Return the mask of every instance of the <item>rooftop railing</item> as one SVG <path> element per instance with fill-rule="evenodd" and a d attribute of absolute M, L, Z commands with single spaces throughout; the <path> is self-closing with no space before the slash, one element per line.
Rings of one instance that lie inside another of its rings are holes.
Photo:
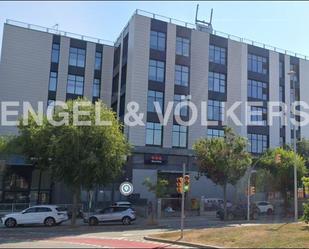
<path fill-rule="evenodd" d="M 115 42 L 111 41 L 78 34 L 60 30 L 27 23 L 8 19 L 7 18 L 6 23 L 9 24 L 29 29 L 45 32 L 53 34 L 60 35 L 68 37 L 87 41 L 102 44 L 113 46 L 115 45 Z M 309 56 L 298 53 L 266 44 L 248 39 L 229 34 L 221 31 L 213 30 L 212 34 L 236 41 L 263 48 L 291 56 L 294 56 L 303 59 L 308 60 Z M 135 14 L 144 16 L 171 23 L 192 29 L 196 29 L 196 25 L 191 23 L 175 19 L 161 15 L 138 9 L 136 9 Z M 120 36 L 116 39 L 116 43 L 120 38 L 122 33 L 128 28 L 128 23 L 120 34 Z"/>
<path fill-rule="evenodd" d="M 294 56 L 303 59 L 308 60 L 309 56 L 304 55 L 287 50 L 275 47 L 270 45 L 255 41 L 249 39 L 243 38 L 223 32 L 215 30 L 213 30 L 212 34 L 236 41 L 263 48 L 291 56 Z M 135 11 L 135 15 L 136 14 L 148 17 L 166 22 L 172 23 L 181 26 L 193 29 L 196 29 L 196 25 L 194 24 L 175 19 L 157 14 L 142 10 L 138 9 Z"/>
<path fill-rule="evenodd" d="M 8 24 L 24 28 L 38 31 L 45 32 L 52 34 L 64 36 L 71 38 L 73 38 L 90 42 L 114 46 L 114 42 L 112 41 L 101 39 L 83 35 L 78 34 L 70 32 L 58 30 L 59 29 L 45 27 L 37 25 L 27 23 L 13 20 L 9 19 L 7 19 L 6 22 Z"/>

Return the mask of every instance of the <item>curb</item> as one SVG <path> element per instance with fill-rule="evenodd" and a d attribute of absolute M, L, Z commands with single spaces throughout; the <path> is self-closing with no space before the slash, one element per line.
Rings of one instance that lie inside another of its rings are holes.
<path fill-rule="evenodd" d="M 221 249 L 225 247 L 220 247 L 208 245 L 195 243 L 188 242 L 182 241 L 177 241 L 165 239 L 156 238 L 148 236 L 145 236 L 144 239 L 148 241 L 160 242 L 161 243 L 166 243 L 178 245 L 193 247 L 200 248 L 206 248 L 217 249 Z"/>

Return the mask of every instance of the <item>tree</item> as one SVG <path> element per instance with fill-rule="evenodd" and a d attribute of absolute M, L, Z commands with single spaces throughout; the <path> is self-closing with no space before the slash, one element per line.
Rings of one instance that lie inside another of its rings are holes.
<path fill-rule="evenodd" d="M 309 169 L 309 141 L 308 139 L 302 138 L 301 140 L 297 142 L 297 153 L 303 157 L 305 161 L 305 163 L 308 169 Z"/>
<path fill-rule="evenodd" d="M 114 113 L 100 101 L 95 105 L 87 102 L 87 106 L 81 106 L 82 102 L 87 101 L 86 99 L 77 99 L 66 102 L 68 109 L 56 108 L 53 117 L 56 122 L 63 120 L 64 112 L 68 114 L 68 122 L 59 126 L 52 125 L 45 114 L 43 121 L 43 125 L 38 125 L 32 120 L 26 125 L 23 121 L 19 127 L 24 153 L 29 157 L 35 157 L 39 163 L 50 169 L 56 181 L 63 182 L 72 189 L 73 199 L 72 225 L 75 225 L 76 215 L 76 210 L 81 189 L 91 190 L 95 185 L 105 185 L 111 182 L 115 177 L 121 173 L 121 169 L 125 162 L 125 156 L 130 153 L 130 147 L 125 137 L 121 131 L 121 126 L 119 122 L 115 117 Z M 89 112 L 88 115 L 79 115 L 78 121 L 90 121 L 90 125 L 86 124 L 77 126 L 72 115 L 76 113 L 77 109 L 81 111 Z M 99 114 L 99 120 L 110 121 L 112 125 L 96 125 L 96 119 Z"/>
<path fill-rule="evenodd" d="M 307 203 L 303 203 L 304 212 L 302 218 L 302 219 L 307 225 L 309 222 L 309 203 L 307 200 Z M 309 177 L 303 177 L 302 180 L 303 184 L 306 189 L 306 191 L 309 187 Z"/>
<path fill-rule="evenodd" d="M 306 173 L 305 161 L 300 155 L 296 154 L 291 150 L 286 150 L 282 148 L 276 148 L 274 149 L 270 149 L 263 154 L 259 163 L 259 166 L 267 170 L 271 173 L 275 180 L 273 183 L 274 188 L 281 193 L 284 199 L 286 209 L 288 205 L 288 199 L 287 192 L 290 191 L 292 192 L 294 189 L 294 163 L 296 162 L 298 180 L 299 184 L 301 179 Z M 276 157 L 277 153 L 281 155 L 281 161 L 276 163 Z"/>
<path fill-rule="evenodd" d="M 149 177 L 147 177 L 142 184 L 147 188 L 149 192 L 151 192 L 155 194 L 157 198 L 161 198 L 166 196 L 167 191 L 167 187 L 169 184 L 167 180 L 163 179 L 159 179 L 157 180 L 157 184 L 152 183 Z"/>
<path fill-rule="evenodd" d="M 235 185 L 239 179 L 243 176 L 248 168 L 251 164 L 251 155 L 246 150 L 247 144 L 247 140 L 244 138 L 235 134 L 231 128 L 224 128 L 225 135 L 221 138 L 204 138 L 196 141 L 193 147 L 196 153 L 199 163 L 199 173 L 210 179 L 216 184 L 223 186 L 224 204 L 224 217 L 226 218 L 227 211 L 226 208 L 226 192 L 227 184 Z"/>

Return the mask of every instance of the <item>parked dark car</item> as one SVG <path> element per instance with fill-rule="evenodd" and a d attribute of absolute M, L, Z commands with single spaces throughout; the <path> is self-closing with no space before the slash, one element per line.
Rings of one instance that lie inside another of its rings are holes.
<path fill-rule="evenodd" d="M 227 220 L 232 220 L 247 219 L 247 205 L 237 204 L 239 205 L 232 205 L 231 207 L 227 208 Z M 251 204 L 250 209 L 250 219 L 255 220 L 257 219 L 259 214 L 259 210 L 256 204 Z M 220 208 L 217 212 L 216 215 L 218 219 L 219 217 L 221 221 L 222 220 L 224 219 L 224 209 L 222 208 Z"/>

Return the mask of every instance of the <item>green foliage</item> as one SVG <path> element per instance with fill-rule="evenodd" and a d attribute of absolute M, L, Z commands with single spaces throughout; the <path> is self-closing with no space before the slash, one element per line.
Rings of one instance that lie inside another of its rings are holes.
<path fill-rule="evenodd" d="M 21 144 L 23 153 L 30 158 L 35 158 L 37 164 L 44 168 L 50 169 L 55 180 L 63 182 L 72 188 L 73 192 L 73 205 L 76 205 L 81 187 L 88 190 L 97 185 L 105 185 L 113 181 L 116 176 L 118 176 L 125 162 L 125 158 L 130 152 L 130 146 L 127 141 L 121 130 L 121 126 L 112 111 L 101 102 L 96 102 L 100 107 L 100 120 L 110 121 L 112 125 L 95 125 L 96 115 L 96 110 L 94 104 L 79 107 L 79 111 L 88 111 L 90 115 L 79 116 L 79 121 L 90 121 L 91 125 L 75 126 L 73 117 L 74 102 L 87 101 L 84 99 L 67 101 L 68 109 L 56 108 L 53 118 L 56 122 L 62 120 L 64 112 L 69 114 L 69 123 L 58 126 L 51 125 L 46 116 L 44 116 L 42 126 L 36 124 L 35 120 L 31 118 L 28 124 L 21 122 L 20 129 L 19 143 Z"/>
<path fill-rule="evenodd" d="M 121 125 L 115 117 L 113 112 L 105 106 L 102 102 L 97 102 L 101 105 L 100 120 L 110 121 L 112 125 L 103 126 L 101 125 L 95 125 L 95 107 L 93 104 L 90 106 L 79 107 L 80 110 L 90 112 L 90 116 L 80 116 L 79 120 L 86 121 L 91 121 L 92 126 L 79 126 L 73 125 L 73 104 L 76 100 L 67 102 L 68 106 L 68 112 L 70 115 L 69 125 L 63 125 L 58 127 L 50 125 L 51 133 L 49 150 L 51 157 L 51 167 L 56 179 L 63 181 L 69 185 L 74 187 L 83 187 L 89 190 L 97 185 L 105 185 L 112 181 L 120 173 L 125 161 L 125 156 L 129 154 L 130 148 L 125 137 L 121 131 Z M 64 110 L 58 109 L 53 116 L 55 120 L 60 119 L 60 113 Z M 80 99 L 76 101 L 85 101 L 85 99 Z"/>
<path fill-rule="evenodd" d="M 282 148 L 274 148 L 276 149 L 271 149 L 267 151 L 263 154 L 259 164 L 260 167 L 265 169 L 269 171 L 273 176 L 275 180 L 274 187 L 279 191 L 284 194 L 288 191 L 293 191 L 294 187 L 293 188 L 294 178 L 293 179 L 294 172 L 294 163 L 296 163 L 298 180 L 300 183 L 300 179 L 306 174 L 307 170 L 305 166 L 305 161 L 300 155 L 296 154 L 291 150 L 286 150 Z M 280 153 L 281 157 L 281 162 L 276 164 L 275 159 L 275 155 Z"/>
<path fill-rule="evenodd" d="M 7 135 L 5 136 L 0 136 L 0 154 L 2 159 L 4 159 L 10 154 L 16 154 L 21 153 L 21 147 L 19 146 L 18 137 L 16 136 L 11 135 Z"/>
<path fill-rule="evenodd" d="M 305 187 L 309 187 L 309 177 L 304 177 L 306 176 L 302 177 L 302 179 L 301 179 L 303 183 L 303 184 Z"/>
<path fill-rule="evenodd" d="M 301 155 L 304 159 L 305 160 L 305 164 L 306 164 L 308 168 L 309 166 L 309 140 L 304 138 L 302 138 L 300 142 L 299 140 L 297 143 L 297 153 Z"/>
<path fill-rule="evenodd" d="M 157 198 L 161 198 L 166 196 L 167 192 L 167 187 L 169 184 L 167 180 L 163 179 L 159 179 L 157 180 L 157 184 L 153 184 L 150 179 L 149 177 L 148 177 L 144 179 L 143 185 L 147 187 L 148 191 L 153 193 L 155 194 Z"/>
<path fill-rule="evenodd" d="M 272 183 L 275 182 L 275 178 L 273 176 L 268 170 L 264 169 L 258 169 L 256 174 L 253 175 L 255 176 L 251 178 L 254 180 L 255 180 L 255 184 L 252 184 L 256 186 L 256 192 L 273 192 L 274 190 Z"/>
<path fill-rule="evenodd" d="M 272 187 L 277 191 L 281 192 L 282 196 L 284 200 L 284 206 L 286 210 L 290 204 L 288 198 L 287 192 L 293 192 L 294 188 L 294 164 L 296 164 L 298 181 L 300 183 L 301 178 L 306 174 L 307 170 L 305 165 L 305 161 L 301 155 L 295 154 L 293 150 L 287 150 L 283 148 L 276 148 L 274 149 L 270 149 L 263 154 L 259 163 L 259 167 L 264 169 L 270 172 L 273 177 L 274 181 L 272 183 Z M 281 154 L 281 162 L 276 162 L 275 158 L 277 154 Z"/>
<path fill-rule="evenodd" d="M 251 156 L 246 150 L 247 146 L 247 140 L 244 138 L 235 134 L 231 128 L 225 128 L 224 132 L 225 134 L 223 138 L 210 138 L 212 139 L 205 138 L 198 140 L 193 146 L 199 162 L 199 174 L 204 175 L 215 183 L 223 186 L 224 210 L 224 218 L 227 218 L 226 195 L 227 184 L 235 185 L 245 173 L 252 163 Z"/>
<path fill-rule="evenodd" d="M 199 163 L 199 171 L 201 175 L 204 175 L 209 178 L 215 183 L 223 186 L 229 183 L 233 185 L 244 175 L 247 169 L 251 164 L 251 156 L 246 150 L 247 144 L 247 140 L 244 138 L 235 134 L 230 127 L 225 129 L 225 134 L 223 138 L 210 138 L 212 139 L 205 138 L 198 140 L 193 146 L 197 156 Z"/>
<path fill-rule="evenodd" d="M 303 215 L 301 219 L 302 220 L 306 223 L 308 224 L 309 222 L 309 203 L 303 203 L 303 208 L 304 210 Z"/>

